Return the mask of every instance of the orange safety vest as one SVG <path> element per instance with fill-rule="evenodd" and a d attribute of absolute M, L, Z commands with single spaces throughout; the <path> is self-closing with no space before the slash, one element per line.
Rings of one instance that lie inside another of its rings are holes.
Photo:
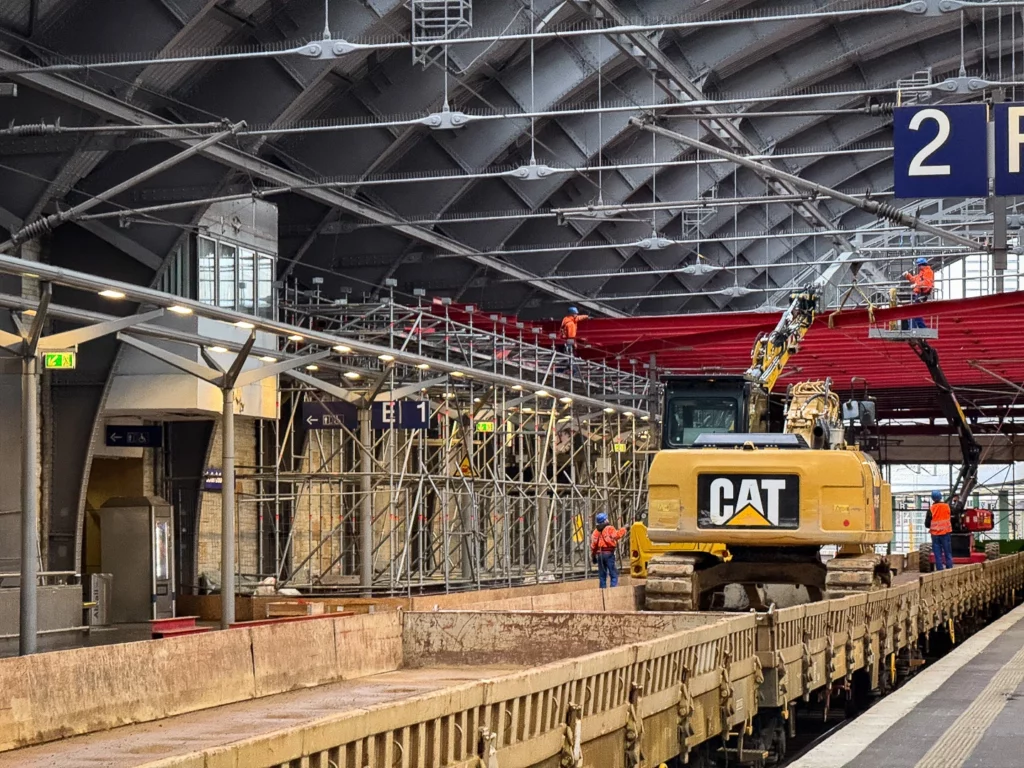
<path fill-rule="evenodd" d="M 560 334 L 563 339 L 575 339 L 577 335 L 578 322 L 589 318 L 585 315 L 567 315 L 562 319 L 560 330 Z"/>
<path fill-rule="evenodd" d="M 909 274 L 908 276 L 913 288 L 913 293 L 918 294 L 930 294 L 934 287 L 934 271 L 929 265 L 922 265 L 916 273 Z"/>
<path fill-rule="evenodd" d="M 951 512 L 949 505 L 944 502 L 934 502 L 931 507 L 931 517 L 930 534 L 938 536 L 952 533 Z"/>
<path fill-rule="evenodd" d="M 600 529 L 595 529 L 592 534 L 591 549 L 592 554 L 596 554 L 600 552 L 613 552 L 619 540 L 625 536 L 626 532 L 626 528 L 616 529 L 612 525 L 607 525 Z"/>

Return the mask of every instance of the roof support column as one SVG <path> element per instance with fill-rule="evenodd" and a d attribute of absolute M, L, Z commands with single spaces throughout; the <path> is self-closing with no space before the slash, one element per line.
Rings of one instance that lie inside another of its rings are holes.
<path fill-rule="evenodd" d="M 235 468 L 234 441 L 234 389 L 248 386 L 269 377 L 278 375 L 329 356 L 327 351 L 290 359 L 243 372 L 243 368 L 255 343 L 254 330 L 228 369 L 223 369 L 202 347 L 200 351 L 210 368 L 127 335 L 119 334 L 119 340 L 140 351 L 184 372 L 208 382 L 221 390 L 223 400 L 222 417 L 221 552 L 221 629 L 228 629 L 235 620 Z"/>

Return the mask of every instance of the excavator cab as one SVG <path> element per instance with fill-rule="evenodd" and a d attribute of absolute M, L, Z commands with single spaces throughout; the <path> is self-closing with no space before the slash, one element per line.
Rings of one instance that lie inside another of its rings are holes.
<path fill-rule="evenodd" d="M 772 402 L 764 388 L 742 376 L 705 377 L 701 376 L 677 376 L 664 379 L 664 427 L 662 431 L 662 449 L 690 448 L 701 435 L 758 433 L 781 431 L 782 417 L 782 404 Z"/>

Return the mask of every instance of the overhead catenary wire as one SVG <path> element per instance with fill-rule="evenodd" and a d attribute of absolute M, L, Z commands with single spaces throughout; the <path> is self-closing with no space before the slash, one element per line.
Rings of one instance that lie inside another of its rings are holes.
<path fill-rule="evenodd" d="M 118 59 L 99 56 L 71 58 L 69 62 L 15 70 L 10 74 L 24 74 L 32 72 L 72 72 L 81 70 L 200 63 L 294 56 L 330 61 L 351 53 L 410 50 L 418 45 L 411 40 L 396 40 L 373 42 L 351 42 L 346 39 L 325 39 L 310 42 L 292 41 L 273 47 L 264 46 L 227 52 L 205 51 L 180 52 L 174 56 L 125 55 Z M 543 31 L 438 38 L 430 41 L 431 46 L 477 45 L 498 42 L 533 41 L 587 37 L 595 35 L 621 35 L 676 30 L 701 29 L 759 23 L 850 18 L 858 16 L 913 12 L 918 3 L 905 2 L 890 6 L 871 5 L 867 7 L 796 13 L 766 14 L 734 14 L 728 18 L 713 19 L 695 16 L 691 19 L 653 23 L 643 21 L 610 27 L 579 25 Z M 531 17 L 530 25 L 536 21 Z"/>
<path fill-rule="evenodd" d="M 979 248 L 983 247 L 980 243 L 943 230 L 920 220 L 916 217 L 902 212 L 890 205 L 870 200 L 861 200 L 792 174 L 758 163 L 751 159 L 707 144 L 696 139 L 655 126 L 635 118 L 631 118 L 630 123 L 636 127 L 662 135 L 693 147 L 700 147 L 706 151 L 767 176 L 786 181 L 797 186 L 838 200 L 852 206 L 912 229 L 918 229 L 963 245 Z"/>

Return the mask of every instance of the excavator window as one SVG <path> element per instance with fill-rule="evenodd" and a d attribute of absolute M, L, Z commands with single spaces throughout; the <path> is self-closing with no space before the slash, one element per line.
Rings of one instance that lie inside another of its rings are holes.
<path fill-rule="evenodd" d="M 680 447 L 690 446 L 701 434 L 717 434 L 735 432 L 740 406 L 736 398 L 716 396 L 714 397 L 684 397 L 671 399 L 669 403 L 668 442 L 671 446 Z"/>

